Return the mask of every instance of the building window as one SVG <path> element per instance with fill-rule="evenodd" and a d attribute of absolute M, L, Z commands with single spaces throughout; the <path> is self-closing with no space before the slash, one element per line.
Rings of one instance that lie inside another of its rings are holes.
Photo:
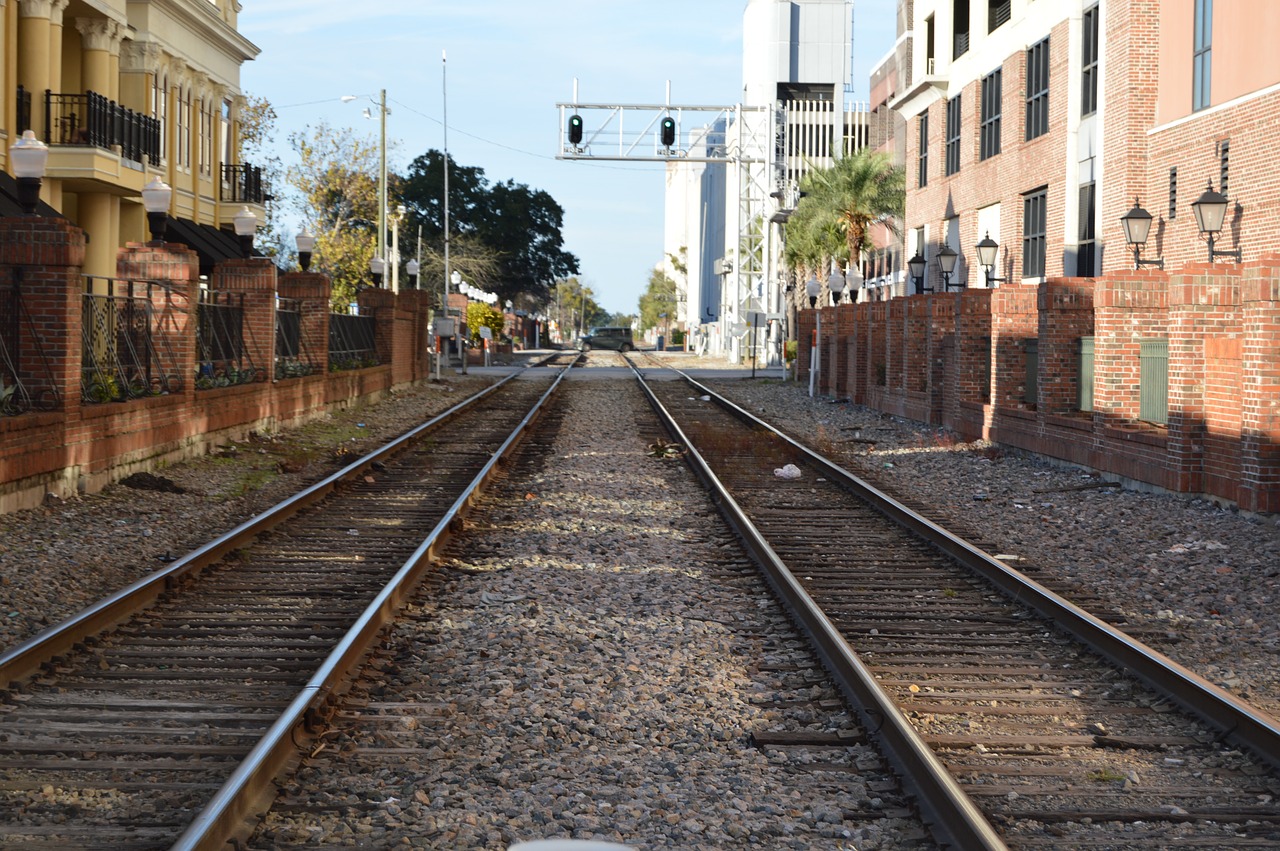
<path fill-rule="evenodd" d="M 918 125 L 919 136 L 918 179 L 918 187 L 922 188 L 927 186 L 928 180 L 928 149 L 929 129 L 928 112 L 920 114 Z"/>
<path fill-rule="evenodd" d="M 1079 235 L 1077 253 L 1077 264 L 1076 274 L 1081 277 L 1093 277 L 1096 273 L 1096 183 L 1090 182 L 1080 186 L 1079 201 Z"/>
<path fill-rule="evenodd" d="M 1169 195 L 1168 218 L 1171 220 L 1176 218 L 1177 204 L 1177 184 L 1178 176 L 1176 167 L 1171 167 L 1169 174 Z"/>
<path fill-rule="evenodd" d="M 1011 0 L 988 0 L 988 33 L 992 32 L 996 29 L 1009 21 L 1011 14 Z"/>
<path fill-rule="evenodd" d="M 1219 145 L 1220 171 L 1220 181 L 1219 190 L 1224 196 L 1229 194 L 1228 186 L 1229 184 L 1229 141 L 1223 140 Z"/>
<path fill-rule="evenodd" d="M 998 69 L 982 79 L 981 88 L 980 159 L 984 160 L 1001 153 L 1001 110 L 1002 88 L 1002 70 Z"/>
<path fill-rule="evenodd" d="M 1210 105 L 1213 3 L 1212 0 L 1195 0 L 1193 67 L 1193 110 L 1197 111 L 1206 108 Z"/>
<path fill-rule="evenodd" d="M 160 149 L 159 154 L 163 160 L 166 155 L 168 130 L 167 125 L 167 76 L 157 73 L 154 78 L 152 97 L 152 116 L 159 122 L 160 130 Z"/>
<path fill-rule="evenodd" d="M 957 58 L 969 51 L 970 41 L 970 0 L 953 0 L 954 41 L 953 46 L 953 56 Z"/>
<path fill-rule="evenodd" d="M 925 40 L 926 44 L 926 50 L 925 57 L 926 67 L 925 72 L 926 76 L 934 76 L 936 72 L 935 43 L 935 17 L 931 15 L 926 18 L 925 24 L 926 36 Z"/>
<path fill-rule="evenodd" d="M 1023 238 L 1023 277 L 1043 277 L 1045 273 L 1046 241 L 1047 188 L 1042 187 L 1024 195 Z"/>
<path fill-rule="evenodd" d="M 946 148 L 945 152 L 946 162 L 946 175 L 953 175 L 960 170 L 961 102 L 961 97 L 957 95 L 946 103 Z"/>
<path fill-rule="evenodd" d="M 176 152 L 174 158 L 177 165 L 182 168 L 189 168 L 191 151 L 190 142 L 191 116 L 191 88 L 179 88 L 177 103 L 178 107 Z"/>
<path fill-rule="evenodd" d="M 1092 115 L 1097 111 L 1098 101 L 1099 25 L 1099 7 L 1095 6 L 1084 13 L 1082 24 L 1082 117 Z"/>
<path fill-rule="evenodd" d="M 232 137 L 231 118 L 232 102 L 224 99 L 221 104 L 220 126 L 221 130 L 221 163 L 230 164 L 234 162 L 232 155 Z"/>
<path fill-rule="evenodd" d="M 1029 141 L 1046 133 L 1049 128 L 1049 39 L 1047 38 L 1029 48 L 1026 55 L 1026 130 L 1025 139 Z"/>

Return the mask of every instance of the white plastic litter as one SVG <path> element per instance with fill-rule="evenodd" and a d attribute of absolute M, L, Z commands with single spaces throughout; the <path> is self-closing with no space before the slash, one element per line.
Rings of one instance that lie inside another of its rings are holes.
<path fill-rule="evenodd" d="M 781 468 L 775 468 L 774 472 L 777 477 L 785 479 L 797 479 L 801 477 L 801 472 L 799 468 L 792 464 L 788 464 Z"/>

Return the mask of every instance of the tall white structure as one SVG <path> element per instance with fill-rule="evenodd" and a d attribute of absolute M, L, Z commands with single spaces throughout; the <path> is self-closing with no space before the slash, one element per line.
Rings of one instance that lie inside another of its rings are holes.
<path fill-rule="evenodd" d="M 713 350 L 737 360 L 754 344 L 771 361 L 778 359 L 785 329 L 788 280 L 781 268 L 781 226 L 798 199 L 797 188 L 801 174 L 865 143 L 865 114 L 847 101 L 852 61 L 853 0 L 748 0 L 743 17 L 743 106 L 766 109 L 742 114 L 752 127 L 726 126 L 725 140 L 731 150 L 735 139 L 765 139 L 758 156 L 732 157 L 726 165 L 673 162 L 668 168 L 666 255 L 687 254 L 689 305 L 685 326 Z M 772 318 L 767 328 L 758 333 L 749 325 L 753 314 Z"/>

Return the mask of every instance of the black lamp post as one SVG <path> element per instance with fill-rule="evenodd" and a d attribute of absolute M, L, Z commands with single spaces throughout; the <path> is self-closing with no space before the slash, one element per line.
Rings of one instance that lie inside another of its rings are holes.
<path fill-rule="evenodd" d="M 245 205 L 240 212 L 233 219 L 235 231 L 238 237 L 243 257 L 247 259 L 252 256 L 254 238 L 258 221 L 257 216 Z"/>
<path fill-rule="evenodd" d="M 986 284 L 989 289 L 993 282 L 1007 282 L 1007 278 L 994 276 L 991 271 L 996 263 L 999 246 L 997 242 L 991 239 L 988 231 L 984 239 L 978 242 L 975 247 L 979 264 L 984 267 Z"/>
<path fill-rule="evenodd" d="M 1213 190 L 1211 182 L 1205 192 L 1191 205 L 1200 233 L 1207 236 L 1210 262 L 1213 263 L 1215 257 L 1222 256 L 1233 257 L 1237 263 L 1242 262 L 1242 252 L 1239 248 L 1232 250 L 1215 250 L 1215 236 L 1221 231 L 1228 203 L 1226 196 Z"/>
<path fill-rule="evenodd" d="M 25 215 L 37 215 L 40 190 L 46 167 L 48 155 L 48 146 L 37 138 L 32 130 L 25 130 L 18 141 L 11 145 L 9 152 L 11 167 L 18 186 L 18 198 L 21 209 Z"/>
<path fill-rule="evenodd" d="M 315 246 L 316 238 L 305 229 L 295 237 L 295 242 L 298 255 L 299 264 L 303 272 L 309 271 L 313 251 Z"/>
<path fill-rule="evenodd" d="M 939 268 L 943 278 L 944 286 L 944 290 L 949 290 L 951 287 L 951 277 L 955 270 L 958 253 L 948 245 L 944 245 L 937 253 L 937 257 Z M 963 288 L 963 283 L 957 285 L 957 288 Z"/>
<path fill-rule="evenodd" d="M 141 192 L 142 202 L 146 211 L 152 239 L 150 244 L 157 245 L 164 245 L 167 228 L 168 212 L 172 195 L 172 189 L 157 176 L 142 188 Z"/>
<path fill-rule="evenodd" d="M 910 275 L 913 280 L 915 289 L 915 294 L 922 294 L 926 291 L 924 285 L 924 278 L 927 266 L 927 262 L 918 249 L 916 253 L 907 263 Z"/>
<path fill-rule="evenodd" d="M 1145 266 L 1157 266 L 1163 270 L 1165 261 L 1161 258 L 1147 260 L 1141 259 L 1141 249 L 1147 241 L 1153 218 L 1151 214 L 1140 206 L 1139 201 L 1135 197 L 1135 205 L 1121 219 L 1127 243 L 1132 248 L 1134 257 L 1134 268 L 1139 269 Z"/>

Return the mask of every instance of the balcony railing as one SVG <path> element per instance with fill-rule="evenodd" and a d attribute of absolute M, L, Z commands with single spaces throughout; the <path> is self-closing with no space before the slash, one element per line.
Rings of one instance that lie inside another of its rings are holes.
<path fill-rule="evenodd" d="M 122 156 L 128 160 L 159 165 L 161 148 L 161 125 L 158 119 L 136 113 L 97 93 L 72 94 L 56 93 L 46 90 L 44 97 L 45 117 L 44 141 L 48 144 L 85 146 L 110 149 L 118 145 Z"/>
<path fill-rule="evenodd" d="M 269 195 L 264 189 L 263 168 L 246 164 L 222 164 L 222 179 L 221 200 L 225 202 L 262 204 L 269 200 Z"/>

